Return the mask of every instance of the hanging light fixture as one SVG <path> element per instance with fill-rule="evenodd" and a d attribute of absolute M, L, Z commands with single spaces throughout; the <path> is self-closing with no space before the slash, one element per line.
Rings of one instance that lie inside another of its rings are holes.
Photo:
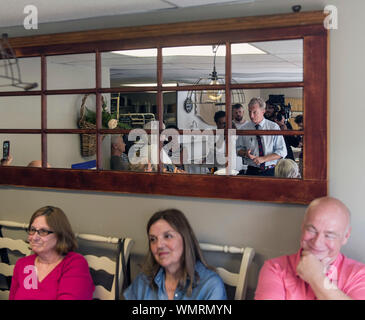
<path fill-rule="evenodd" d="M 219 45 L 214 45 L 213 48 L 214 59 L 213 62 L 213 70 L 211 74 L 210 75 L 210 85 L 215 85 L 224 84 L 224 79 L 219 77 L 218 76 L 216 69 L 216 58 L 217 52 Z M 208 90 L 207 93 L 208 98 L 214 102 L 218 101 L 222 98 L 223 94 L 222 90 Z"/>
<path fill-rule="evenodd" d="M 21 75 L 18 60 L 13 50 L 8 41 L 8 36 L 5 32 L 0 39 L 0 78 L 8 79 L 10 83 L 4 85 L 0 85 L 2 87 L 11 86 L 21 88 L 27 91 L 35 88 L 39 85 L 36 83 L 26 83 L 21 80 Z"/>
<path fill-rule="evenodd" d="M 224 90 L 220 89 L 209 89 L 207 90 L 193 90 L 189 91 L 185 100 L 184 105 L 185 111 L 190 112 L 195 106 L 195 114 L 196 112 L 197 105 L 204 105 L 209 104 L 213 106 L 220 106 L 225 105 L 225 99 Z M 212 45 L 212 51 L 214 56 L 213 59 L 213 70 L 208 77 L 200 77 L 193 85 L 225 85 L 225 76 L 219 76 L 216 67 L 216 58 L 219 45 Z M 244 93 L 242 89 L 235 89 L 231 91 L 232 95 L 231 101 L 232 105 L 238 103 L 244 104 L 245 98 Z M 232 82 L 236 82 L 236 81 L 232 79 Z"/>

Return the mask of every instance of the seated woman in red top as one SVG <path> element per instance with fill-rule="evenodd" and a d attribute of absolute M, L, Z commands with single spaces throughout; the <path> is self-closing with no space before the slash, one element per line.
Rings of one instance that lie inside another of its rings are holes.
<path fill-rule="evenodd" d="M 50 206 L 46 206 L 39 209 L 33 214 L 30 220 L 28 231 L 28 237 L 29 243 L 34 254 L 20 259 L 16 262 L 12 279 L 9 300 L 88 300 L 92 299 L 94 289 L 94 285 L 89 270 L 88 263 L 82 255 L 74 252 L 77 246 L 76 239 L 69 222 L 66 216 L 62 210 L 58 208 Z"/>

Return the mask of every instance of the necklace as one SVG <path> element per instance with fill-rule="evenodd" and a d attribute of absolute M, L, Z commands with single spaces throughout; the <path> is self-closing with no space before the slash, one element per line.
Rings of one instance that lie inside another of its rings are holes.
<path fill-rule="evenodd" d="M 59 263 L 62 258 L 61 256 L 58 256 L 56 260 L 53 262 L 43 262 L 39 260 L 41 260 L 38 255 L 35 260 L 35 263 L 45 266 L 51 267 L 52 266 Z"/>

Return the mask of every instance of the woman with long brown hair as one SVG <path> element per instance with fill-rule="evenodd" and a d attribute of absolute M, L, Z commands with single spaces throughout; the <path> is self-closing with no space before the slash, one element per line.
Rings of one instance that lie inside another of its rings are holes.
<path fill-rule="evenodd" d="M 168 209 L 154 214 L 150 219 L 147 225 L 147 234 L 149 241 L 149 249 L 143 271 L 123 294 L 126 299 L 139 300 L 162 300 L 166 299 L 185 300 L 189 299 L 194 300 L 206 300 L 210 299 L 219 300 L 227 299 L 224 285 L 222 280 L 212 267 L 209 267 L 204 258 L 200 249 L 199 244 L 191 227 L 188 221 L 183 213 L 176 209 Z"/>

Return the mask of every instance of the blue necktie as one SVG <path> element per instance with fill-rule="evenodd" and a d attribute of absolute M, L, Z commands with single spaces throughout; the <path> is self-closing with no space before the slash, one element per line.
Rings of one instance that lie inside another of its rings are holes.
<path fill-rule="evenodd" d="M 259 149 L 259 157 L 264 156 L 264 154 L 262 142 L 261 137 L 258 135 L 256 135 L 257 140 Z M 260 164 L 260 168 L 261 170 L 265 170 L 265 162 L 264 162 Z M 257 131 L 259 129 L 259 125 L 257 125 L 259 124 L 255 125 Z"/>

